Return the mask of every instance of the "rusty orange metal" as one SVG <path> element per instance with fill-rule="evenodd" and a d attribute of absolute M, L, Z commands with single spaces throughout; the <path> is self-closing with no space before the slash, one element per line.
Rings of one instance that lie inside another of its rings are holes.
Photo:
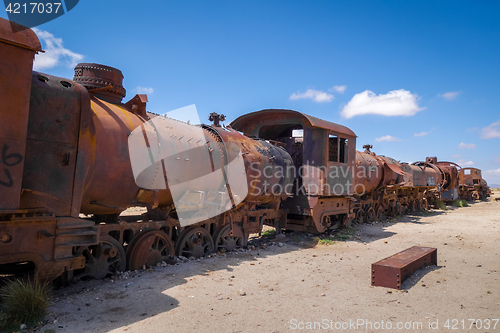
<path fill-rule="evenodd" d="M 476 168 L 463 168 L 458 170 L 458 180 L 459 184 L 460 192 L 459 196 L 463 199 L 472 201 L 475 200 L 484 200 L 488 195 L 489 188 L 486 182 L 482 178 L 481 170 Z"/>
<path fill-rule="evenodd" d="M 396 289 L 400 290 L 403 283 L 411 274 L 425 266 L 430 265 L 437 265 L 437 248 L 414 246 L 412 247 L 372 264 L 371 285 L 374 286 L 379 286 Z"/>
<path fill-rule="evenodd" d="M 19 195 L 22 187 L 24 162 L 29 113 L 31 85 L 31 73 L 35 54 L 42 51 L 40 43 L 36 35 L 32 30 L 28 29 L 15 33 L 12 29 L 16 24 L 4 19 L 0 19 L 0 82 L 9 82 L 0 86 L 0 123 L 2 127 L 0 134 L 0 211 L 17 211 L 19 207 Z"/>
<path fill-rule="evenodd" d="M 446 201 L 452 201 L 459 198 L 459 186 L 458 171 L 460 167 L 456 163 L 452 162 L 442 161 L 437 162 L 435 157 L 433 163 L 438 165 L 444 173 L 445 180 L 441 190 L 441 200 Z"/>

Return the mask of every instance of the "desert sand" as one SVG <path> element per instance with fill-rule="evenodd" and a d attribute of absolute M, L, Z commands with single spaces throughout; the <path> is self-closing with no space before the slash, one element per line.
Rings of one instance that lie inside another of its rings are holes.
<path fill-rule="evenodd" d="M 82 281 L 69 287 L 54 291 L 53 303 L 49 309 L 48 324 L 38 330 L 42 332 L 272 332 L 313 331 L 376 332 L 386 331 L 423 332 L 500 332 L 500 201 L 494 200 L 500 193 L 496 192 L 488 201 L 472 203 L 469 207 L 434 210 L 417 215 L 408 215 L 380 223 L 354 225 L 351 238 L 328 245 L 320 245 L 312 242 L 312 237 L 305 234 L 288 234 L 286 239 L 270 240 L 253 240 L 255 249 L 181 263 L 167 267 L 155 267 L 145 271 L 129 272 L 117 277 L 100 281 Z M 424 268 L 405 281 L 402 291 L 371 286 L 371 264 L 414 245 L 438 248 L 438 265 Z"/>

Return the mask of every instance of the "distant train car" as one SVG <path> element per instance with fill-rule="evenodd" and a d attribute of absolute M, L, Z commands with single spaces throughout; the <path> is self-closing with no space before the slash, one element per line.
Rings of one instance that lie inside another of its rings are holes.
<path fill-rule="evenodd" d="M 474 168 L 468 167 L 470 168 L 463 168 L 458 171 L 458 175 L 460 191 L 460 198 L 471 201 L 476 200 L 485 200 L 488 196 L 489 188 L 486 182 L 482 177 L 481 169 Z"/>

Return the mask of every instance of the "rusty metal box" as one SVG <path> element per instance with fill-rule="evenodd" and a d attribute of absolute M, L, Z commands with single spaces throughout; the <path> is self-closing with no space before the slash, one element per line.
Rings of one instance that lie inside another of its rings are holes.
<path fill-rule="evenodd" d="M 379 286 L 397 289 L 401 289 L 402 282 L 406 279 L 414 272 L 427 265 L 437 265 L 437 249 L 435 248 L 414 246 L 412 247 L 372 264 L 372 278 L 371 282 L 372 286 Z"/>

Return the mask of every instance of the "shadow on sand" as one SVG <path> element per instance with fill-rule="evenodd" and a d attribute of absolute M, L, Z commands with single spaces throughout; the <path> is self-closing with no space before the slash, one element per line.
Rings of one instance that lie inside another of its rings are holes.
<path fill-rule="evenodd" d="M 89 321 L 89 330 L 98 331 L 107 331 L 129 325 L 143 320 L 149 317 L 172 310 L 179 306 L 178 300 L 166 294 L 169 289 L 186 284 L 190 280 L 199 275 L 206 276 L 222 270 L 229 272 L 233 271 L 234 266 L 283 253 L 297 251 L 301 249 L 315 247 L 319 241 L 326 239 L 334 241 L 366 243 L 388 238 L 396 233 L 383 230 L 397 223 L 404 223 L 425 224 L 421 218 L 440 215 L 446 212 L 439 210 L 431 210 L 412 215 L 400 216 L 370 223 L 358 224 L 319 235 L 314 235 L 298 232 L 285 232 L 279 238 L 269 237 L 254 237 L 250 239 L 249 246 L 256 249 L 242 252 L 233 252 L 202 260 L 195 265 L 191 264 L 179 264 L 168 267 L 156 267 L 143 271 L 127 272 L 120 278 L 113 281 L 109 277 L 101 281 L 92 280 L 82 281 L 70 286 L 54 291 L 54 301 L 58 303 L 78 298 L 78 302 L 67 302 L 63 312 L 56 315 L 65 317 L 66 325 L 70 325 L 70 321 Z M 402 288 L 407 290 L 419 284 L 423 277 L 429 272 L 440 269 L 442 266 L 428 266 L 416 272 L 403 283 Z M 62 328 L 53 322 L 58 317 L 50 317 L 51 323 L 41 330 Z M 106 300 L 117 299 L 123 300 L 119 306 L 109 307 Z M 92 325 L 95 322 L 107 322 L 105 327 Z M 196 301 L 188 311 L 196 311 Z M 154 284 L 149 283 L 151 278 L 155 280 Z M 130 307 L 131 302 L 136 306 Z M 285 242 L 287 246 L 280 245 Z"/>

